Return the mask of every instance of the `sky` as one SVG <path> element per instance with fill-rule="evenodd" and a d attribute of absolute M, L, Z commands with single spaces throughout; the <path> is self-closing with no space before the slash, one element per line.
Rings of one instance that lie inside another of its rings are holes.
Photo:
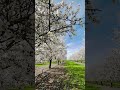
<path fill-rule="evenodd" d="M 82 26 L 77 26 L 79 25 L 75 26 L 76 34 L 76 36 L 73 36 L 71 39 L 68 34 L 67 36 L 66 34 L 65 38 L 65 42 L 67 46 L 67 59 L 74 53 L 78 51 L 85 46 L 84 42 L 85 44 L 85 24 L 82 28 Z M 64 0 L 65 2 L 69 4 L 70 3 L 73 1 L 74 1 L 73 6 L 73 10 L 76 10 L 76 6 L 80 5 L 80 11 L 77 16 L 83 18 L 85 18 L 85 0 Z M 61 1 L 62 0 L 54 0 L 55 3 L 57 3 Z M 83 19 L 83 23 L 84 21 L 86 19 Z"/>

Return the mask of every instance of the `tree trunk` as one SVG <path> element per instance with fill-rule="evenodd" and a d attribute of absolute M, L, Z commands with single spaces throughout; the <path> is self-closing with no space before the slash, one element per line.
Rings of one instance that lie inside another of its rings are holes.
<path fill-rule="evenodd" d="M 102 87 L 103 85 L 102 80 L 101 82 Z"/>
<path fill-rule="evenodd" d="M 49 64 L 49 69 L 51 69 L 52 59 L 48 60 L 50 61 Z"/>
<path fill-rule="evenodd" d="M 59 62 L 60 62 L 58 59 L 58 64 L 59 66 Z"/>
<path fill-rule="evenodd" d="M 112 81 L 111 83 L 111 88 L 112 86 Z"/>
<path fill-rule="evenodd" d="M 61 61 L 60 59 L 60 63 L 61 65 Z"/>

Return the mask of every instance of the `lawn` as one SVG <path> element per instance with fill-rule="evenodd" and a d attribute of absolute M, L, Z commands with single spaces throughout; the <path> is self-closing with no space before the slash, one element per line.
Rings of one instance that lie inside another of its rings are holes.
<path fill-rule="evenodd" d="M 39 67 L 50 64 L 48 63 L 39 63 L 34 65 L 36 66 L 34 67 Z"/>
<path fill-rule="evenodd" d="M 72 61 L 65 61 L 65 67 L 67 76 L 68 74 L 69 80 L 69 84 L 70 90 L 85 90 L 85 65 L 83 64 L 77 64 L 76 62 Z"/>

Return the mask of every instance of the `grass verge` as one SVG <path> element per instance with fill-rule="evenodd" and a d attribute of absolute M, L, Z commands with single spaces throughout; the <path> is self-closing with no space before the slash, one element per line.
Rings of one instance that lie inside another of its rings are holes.
<path fill-rule="evenodd" d="M 69 86 L 70 90 L 85 90 L 85 65 L 83 64 L 78 64 L 73 61 L 65 61 L 65 64 L 66 74 L 68 74 L 69 78 Z"/>

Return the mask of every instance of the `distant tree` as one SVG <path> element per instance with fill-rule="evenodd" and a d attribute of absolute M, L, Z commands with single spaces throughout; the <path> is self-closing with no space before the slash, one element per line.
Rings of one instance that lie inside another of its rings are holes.
<path fill-rule="evenodd" d="M 71 55 L 69 59 L 72 60 L 85 60 L 85 48 L 84 47 L 82 48 L 77 52 L 72 55 Z"/>

